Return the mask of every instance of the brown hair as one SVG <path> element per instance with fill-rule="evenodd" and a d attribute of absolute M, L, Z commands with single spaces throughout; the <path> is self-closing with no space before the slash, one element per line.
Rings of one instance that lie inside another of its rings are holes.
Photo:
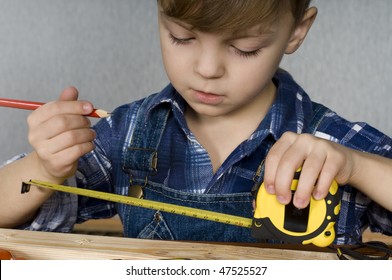
<path fill-rule="evenodd" d="M 256 25 L 262 24 L 263 28 L 267 28 L 272 24 L 278 20 L 279 16 L 287 12 L 291 12 L 296 24 L 300 21 L 311 0 L 158 0 L 159 7 L 165 15 L 179 20 L 189 24 L 193 28 L 203 32 L 212 32 L 244 30 L 252 27 Z"/>

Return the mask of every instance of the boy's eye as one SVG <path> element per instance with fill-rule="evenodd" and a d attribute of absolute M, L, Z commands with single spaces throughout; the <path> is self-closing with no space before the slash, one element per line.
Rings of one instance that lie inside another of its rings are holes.
<path fill-rule="evenodd" d="M 189 37 L 191 38 L 180 38 L 176 37 L 172 34 L 170 32 L 169 36 L 172 43 L 176 45 L 184 45 L 190 43 L 190 41 L 194 39 L 195 38 Z"/>
<path fill-rule="evenodd" d="M 248 58 L 256 56 L 261 52 L 262 48 L 250 51 L 245 51 L 238 48 L 234 46 L 232 46 L 234 49 L 235 53 L 241 56 L 242 57 Z M 190 43 L 194 38 L 195 37 L 180 38 L 175 36 L 171 33 L 169 33 L 169 37 L 171 41 L 174 45 L 185 45 Z"/>
<path fill-rule="evenodd" d="M 261 47 L 260 49 L 253 50 L 251 51 L 247 51 L 241 50 L 235 47 L 233 47 L 236 53 L 241 56 L 247 58 L 253 57 L 259 55 L 261 51 Z"/>

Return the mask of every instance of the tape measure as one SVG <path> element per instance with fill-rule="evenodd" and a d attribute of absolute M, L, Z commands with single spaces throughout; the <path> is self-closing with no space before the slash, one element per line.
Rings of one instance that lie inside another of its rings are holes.
<path fill-rule="evenodd" d="M 243 227 L 247 228 L 251 228 L 252 236 L 258 239 L 277 239 L 288 242 L 307 244 L 312 243 L 321 247 L 327 246 L 333 242 L 335 236 L 333 227 L 340 208 L 340 200 L 337 196 L 338 187 L 335 181 L 331 186 L 330 191 L 326 198 L 318 201 L 312 199 L 307 209 L 298 210 L 292 205 L 283 205 L 278 202 L 275 196 L 267 193 L 263 185 L 261 185 L 256 198 L 256 207 L 253 219 L 194 208 L 138 198 L 93 190 L 77 188 L 68 186 L 54 184 L 37 180 L 31 180 L 28 182 L 23 182 L 22 187 L 22 193 L 28 192 L 31 185 L 58 191 L 119 203 L 165 212 L 201 219 Z M 298 183 L 298 177 L 293 180 L 291 188 L 294 192 Z"/>
<path fill-rule="evenodd" d="M 325 247 L 329 245 L 334 241 L 335 237 L 334 225 L 340 211 L 340 200 L 337 182 L 333 181 L 330 187 L 328 194 L 324 199 L 316 200 L 312 197 L 308 206 L 303 209 L 298 209 L 293 204 L 293 198 L 289 204 L 285 205 L 279 203 L 275 195 L 268 194 L 265 189 L 264 184 L 261 185 L 257 194 L 256 203 L 256 208 L 252 225 L 252 236 L 257 239 L 276 239 L 291 243 L 313 244 L 320 247 Z M 300 168 L 296 173 L 292 182 L 291 188 L 293 194 L 297 188 L 300 172 Z"/>
<path fill-rule="evenodd" d="M 252 219 L 243 217 L 226 214 L 200 209 L 165 203 L 121 195 L 104 192 L 61 185 L 58 185 L 46 182 L 35 180 L 31 180 L 28 182 L 23 182 L 22 187 L 22 193 L 28 192 L 31 185 L 63 192 L 85 196 L 98 199 L 140 207 L 175 214 L 222 223 L 243 227 L 251 228 L 252 224 Z"/>

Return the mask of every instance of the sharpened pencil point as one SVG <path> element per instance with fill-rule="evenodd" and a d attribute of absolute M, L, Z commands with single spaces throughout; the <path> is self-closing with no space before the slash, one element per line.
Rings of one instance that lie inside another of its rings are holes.
<path fill-rule="evenodd" d="M 106 118 L 110 116 L 112 114 L 104 110 L 100 109 L 96 109 L 93 113 L 99 117 L 100 118 Z"/>

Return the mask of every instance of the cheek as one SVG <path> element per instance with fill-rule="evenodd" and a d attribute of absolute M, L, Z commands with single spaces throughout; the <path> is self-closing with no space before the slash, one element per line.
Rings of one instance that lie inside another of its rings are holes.
<path fill-rule="evenodd" d="M 175 70 L 174 64 L 177 59 L 174 54 L 173 49 L 173 45 L 169 42 L 168 35 L 164 32 L 161 31 L 160 42 L 161 54 L 162 58 L 162 62 L 166 72 L 169 77 L 173 75 L 169 74 Z"/>
<path fill-rule="evenodd" d="M 265 64 L 259 64 L 255 66 L 249 66 L 239 67 L 237 66 L 236 70 L 230 75 L 234 78 L 231 79 L 230 87 L 235 88 L 238 92 L 245 91 L 261 91 L 263 88 L 272 77 L 275 71 L 274 71 Z"/>
<path fill-rule="evenodd" d="M 188 73 L 192 66 L 188 57 L 174 46 L 170 45 L 161 45 L 162 51 L 162 61 L 167 75 L 171 83 L 175 84 L 185 78 L 190 77 L 185 73 Z M 170 42 L 166 44 L 171 44 Z"/>
<path fill-rule="evenodd" d="M 245 88 L 257 90 L 261 90 L 270 82 L 278 68 L 282 59 L 283 55 L 281 52 L 274 50 L 270 50 L 263 52 L 256 57 L 252 59 L 246 60 L 240 62 L 234 63 L 231 66 L 232 71 L 231 74 L 232 77 L 236 77 L 236 79 L 232 79 L 235 84 L 239 87 L 245 89 Z"/>

